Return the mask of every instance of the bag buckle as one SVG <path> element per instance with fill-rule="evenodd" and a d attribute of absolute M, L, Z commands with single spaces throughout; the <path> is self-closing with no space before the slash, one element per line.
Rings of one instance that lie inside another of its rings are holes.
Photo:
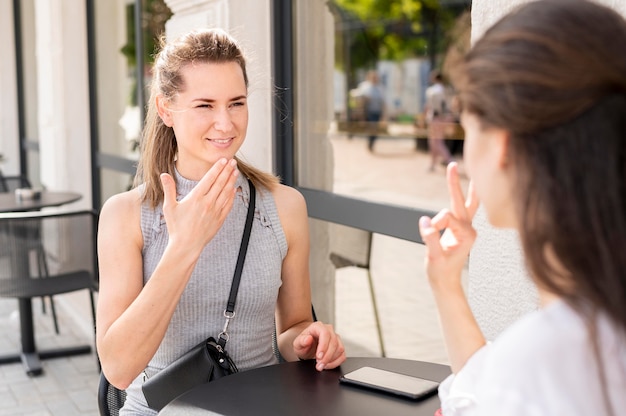
<path fill-rule="evenodd" d="M 228 310 L 224 310 L 223 314 L 226 319 L 222 330 L 218 335 L 218 344 L 223 348 L 226 343 L 229 339 L 229 335 L 227 332 L 228 327 L 231 319 L 235 318 L 235 313 L 234 311 L 230 312 Z"/>

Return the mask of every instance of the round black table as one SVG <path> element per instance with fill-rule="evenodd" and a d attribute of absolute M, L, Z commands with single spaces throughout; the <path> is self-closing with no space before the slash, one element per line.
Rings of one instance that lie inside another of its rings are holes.
<path fill-rule="evenodd" d="M 37 210 L 48 207 L 55 207 L 77 201 L 82 197 L 80 194 L 72 192 L 64 192 L 43 190 L 38 198 L 18 200 L 13 192 L 0 193 L 0 213 L 11 212 L 19 212 Z"/>
<path fill-rule="evenodd" d="M 32 311 L 32 303 L 30 298 L 18 298 L 19 307 L 21 342 L 21 353 L 15 354 L 0 356 L 0 364 L 22 362 L 26 373 L 30 376 L 43 374 L 40 359 L 62 357 L 90 353 L 91 345 L 84 345 L 40 351 L 38 351 L 35 344 L 34 327 Z M 51 191 L 43 190 L 38 198 L 18 200 L 13 192 L 0 193 L 0 213 L 34 211 L 49 207 L 56 207 L 79 200 L 82 196 L 78 193 Z M 21 250 L 25 255 L 15 261 L 22 270 L 28 270 L 28 250 Z"/>
<path fill-rule="evenodd" d="M 363 366 L 370 366 L 437 381 L 441 381 L 450 374 L 450 367 L 438 364 L 409 360 L 385 358 L 362 358 L 350 357 L 337 369 L 319 372 L 314 369 L 315 361 L 289 362 L 242 372 L 199 386 L 182 395 L 162 409 L 160 416 L 183 415 L 188 416 L 214 414 L 233 416 L 264 415 L 280 416 L 284 415 L 313 416 L 390 415 L 433 416 L 440 405 L 437 394 L 421 401 L 414 401 L 346 385 L 339 383 L 339 376 Z"/>

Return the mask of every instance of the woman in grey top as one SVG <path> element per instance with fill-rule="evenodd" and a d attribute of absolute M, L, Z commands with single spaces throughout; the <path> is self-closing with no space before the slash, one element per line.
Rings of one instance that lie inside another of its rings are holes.
<path fill-rule="evenodd" d="M 155 374 L 207 337 L 218 335 L 224 323 L 223 313 L 230 288 L 243 231 L 249 196 L 248 177 L 258 190 L 251 237 L 235 308 L 235 316 L 228 328 L 230 338 L 226 348 L 240 370 L 276 363 L 277 359 L 272 351 L 272 336 L 275 327 L 281 355 L 287 360 L 316 359 L 318 370 L 335 368 L 345 360 L 344 346 L 332 326 L 312 321 L 308 258 L 309 252 L 308 222 L 305 201 L 297 190 L 280 184 L 276 177 L 245 164 L 235 156 L 245 138 L 248 119 L 248 81 L 244 57 L 237 43 L 221 30 L 199 30 L 164 45 L 155 62 L 152 87 L 135 189 L 111 197 L 102 208 L 99 227 L 100 287 L 97 324 L 97 345 L 103 371 L 111 384 L 128 392 L 123 414 L 151 414 L 141 390 L 144 377 Z"/>

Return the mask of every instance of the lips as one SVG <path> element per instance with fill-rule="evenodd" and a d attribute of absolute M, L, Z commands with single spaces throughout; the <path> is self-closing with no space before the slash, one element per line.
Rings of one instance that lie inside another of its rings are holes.
<path fill-rule="evenodd" d="M 230 138 L 226 138 L 228 139 L 208 139 L 212 142 L 218 144 L 227 144 L 234 139 Z"/>
<path fill-rule="evenodd" d="M 219 149 L 225 149 L 229 148 L 234 141 L 235 137 L 231 137 L 227 138 L 217 138 L 207 139 L 211 144 L 213 146 Z"/>

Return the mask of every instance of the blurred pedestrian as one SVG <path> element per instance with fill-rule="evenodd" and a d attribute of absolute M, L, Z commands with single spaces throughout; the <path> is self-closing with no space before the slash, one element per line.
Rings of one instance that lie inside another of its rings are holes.
<path fill-rule="evenodd" d="M 429 171 L 434 171 L 438 162 L 446 165 L 452 161 L 451 154 L 445 143 L 445 136 L 446 128 L 453 120 L 449 105 L 447 99 L 447 94 L 442 75 L 439 71 L 435 70 L 431 74 L 431 84 L 426 90 L 425 94 L 426 98 L 425 107 L 425 120 L 427 124 L 428 144 L 431 157 L 431 162 L 429 166 Z"/>
<path fill-rule="evenodd" d="M 374 143 L 377 138 L 377 133 L 380 129 L 380 125 L 385 109 L 385 103 L 384 94 L 380 84 L 380 78 L 376 70 L 370 70 L 367 74 L 366 79 L 359 85 L 358 89 L 363 101 L 363 105 L 365 113 L 365 117 L 367 122 L 367 128 L 370 133 L 368 140 L 368 150 L 373 151 Z"/>

